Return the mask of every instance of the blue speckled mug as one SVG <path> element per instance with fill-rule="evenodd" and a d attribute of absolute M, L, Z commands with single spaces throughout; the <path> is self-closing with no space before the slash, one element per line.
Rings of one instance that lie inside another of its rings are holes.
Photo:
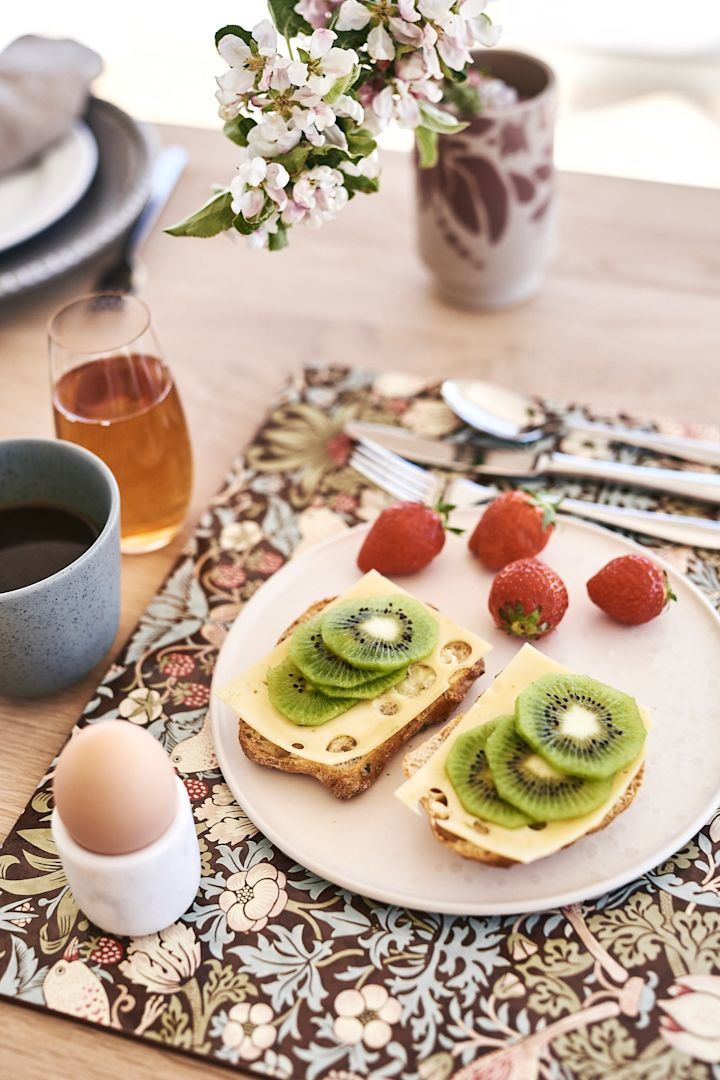
<path fill-rule="evenodd" d="M 0 441 L 0 506 L 28 502 L 51 503 L 90 518 L 100 530 L 95 542 L 74 561 L 54 574 L 22 588 L 0 593 L 0 696 L 33 697 L 50 693 L 78 680 L 94 666 L 110 648 L 118 628 L 120 611 L 120 546 L 119 535 L 120 501 L 117 483 L 110 469 L 95 455 L 74 444 L 58 440 L 18 439 Z"/>

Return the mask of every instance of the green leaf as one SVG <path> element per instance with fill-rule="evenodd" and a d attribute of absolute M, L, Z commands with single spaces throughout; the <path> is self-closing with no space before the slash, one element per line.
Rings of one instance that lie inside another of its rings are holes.
<path fill-rule="evenodd" d="M 300 144 L 284 154 L 272 159 L 273 161 L 283 165 L 291 176 L 302 170 L 306 162 L 309 155 L 314 148 L 310 145 L 304 145 Z"/>
<path fill-rule="evenodd" d="M 337 168 L 344 162 L 351 160 L 350 155 L 346 151 L 334 146 L 327 145 L 320 147 L 312 147 L 308 160 L 308 166 L 313 166 L 316 164 L 326 164 L 333 168 Z"/>
<path fill-rule="evenodd" d="M 419 159 L 421 168 L 428 168 L 436 165 L 438 158 L 438 134 L 434 131 L 424 126 L 415 128 L 415 136 Z"/>
<path fill-rule="evenodd" d="M 259 223 L 246 221 L 248 220 L 239 212 L 232 220 L 231 224 L 237 231 L 243 235 L 249 235 L 255 231 L 258 227 Z"/>
<path fill-rule="evenodd" d="M 217 31 L 215 35 L 215 44 L 217 48 L 223 37 L 231 34 L 239 37 L 249 46 L 255 51 L 257 51 L 257 44 L 252 37 L 251 32 L 240 26 L 235 24 L 228 24 Z"/>
<path fill-rule="evenodd" d="M 352 158 L 365 157 L 372 153 L 376 148 L 377 144 L 370 132 L 366 129 L 353 125 L 352 127 L 344 128 L 348 145 L 348 153 Z"/>
<path fill-rule="evenodd" d="M 273 23 L 280 34 L 287 39 L 295 36 L 300 33 L 312 33 L 313 27 L 293 9 L 298 0 L 268 0 L 268 5 Z"/>
<path fill-rule="evenodd" d="M 280 226 L 276 233 L 270 233 L 268 239 L 269 251 L 275 251 L 281 250 L 288 245 L 287 228 Z"/>
<path fill-rule="evenodd" d="M 175 236 L 211 237 L 232 227 L 234 214 L 231 208 L 232 196 L 229 191 L 225 191 L 213 197 L 196 212 L 177 224 L 164 230 L 168 234 Z"/>
<path fill-rule="evenodd" d="M 453 115 L 438 108 L 433 104 L 426 102 L 420 103 L 420 112 L 423 118 L 423 126 L 435 132 L 442 134 L 450 134 L 459 132 L 463 130 L 468 126 L 467 122 L 458 121 Z"/>
<path fill-rule="evenodd" d="M 365 176 L 354 176 L 349 174 L 345 174 L 344 179 L 344 185 L 350 193 L 361 192 L 369 194 L 379 191 L 379 181 Z"/>
<path fill-rule="evenodd" d="M 226 137 L 238 145 L 243 146 L 247 146 L 248 142 L 247 136 L 250 131 L 255 126 L 255 121 L 248 117 L 243 117 L 239 116 L 226 122 L 223 127 L 223 132 Z"/>
<path fill-rule="evenodd" d="M 361 69 L 356 64 L 348 75 L 337 79 L 330 90 L 325 96 L 325 100 L 331 104 L 348 91 L 353 85 L 358 77 Z"/>

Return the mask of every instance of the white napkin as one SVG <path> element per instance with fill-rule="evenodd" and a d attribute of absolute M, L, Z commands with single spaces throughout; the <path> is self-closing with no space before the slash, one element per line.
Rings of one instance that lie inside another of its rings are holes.
<path fill-rule="evenodd" d="M 29 35 L 16 39 L 0 55 L 0 174 L 19 168 L 44 151 L 48 146 L 67 133 L 76 119 L 83 114 L 86 107 L 90 82 L 101 72 L 102 62 L 97 53 L 73 40 L 51 39 Z"/>

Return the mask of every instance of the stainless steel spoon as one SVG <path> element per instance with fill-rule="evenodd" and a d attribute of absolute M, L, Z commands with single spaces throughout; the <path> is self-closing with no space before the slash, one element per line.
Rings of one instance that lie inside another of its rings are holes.
<path fill-rule="evenodd" d="M 450 409 L 471 427 L 504 441 L 529 444 L 549 435 L 561 436 L 573 432 L 578 432 L 707 465 L 720 465 L 720 444 L 701 440 L 642 431 L 589 421 L 580 416 L 573 416 L 563 420 L 561 425 L 552 417 L 543 412 L 532 400 L 512 390 L 481 381 L 465 379 L 444 380 L 441 389 L 443 398 Z"/>

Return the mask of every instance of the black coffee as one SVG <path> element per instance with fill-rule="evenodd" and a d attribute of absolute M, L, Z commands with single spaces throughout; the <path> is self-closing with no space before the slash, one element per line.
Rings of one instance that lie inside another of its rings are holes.
<path fill-rule="evenodd" d="M 78 513 L 59 506 L 41 503 L 27 503 L 0 506 L 0 592 L 15 590 L 49 577 L 74 561 L 93 544 L 99 534 L 98 528 L 88 519 Z"/>

